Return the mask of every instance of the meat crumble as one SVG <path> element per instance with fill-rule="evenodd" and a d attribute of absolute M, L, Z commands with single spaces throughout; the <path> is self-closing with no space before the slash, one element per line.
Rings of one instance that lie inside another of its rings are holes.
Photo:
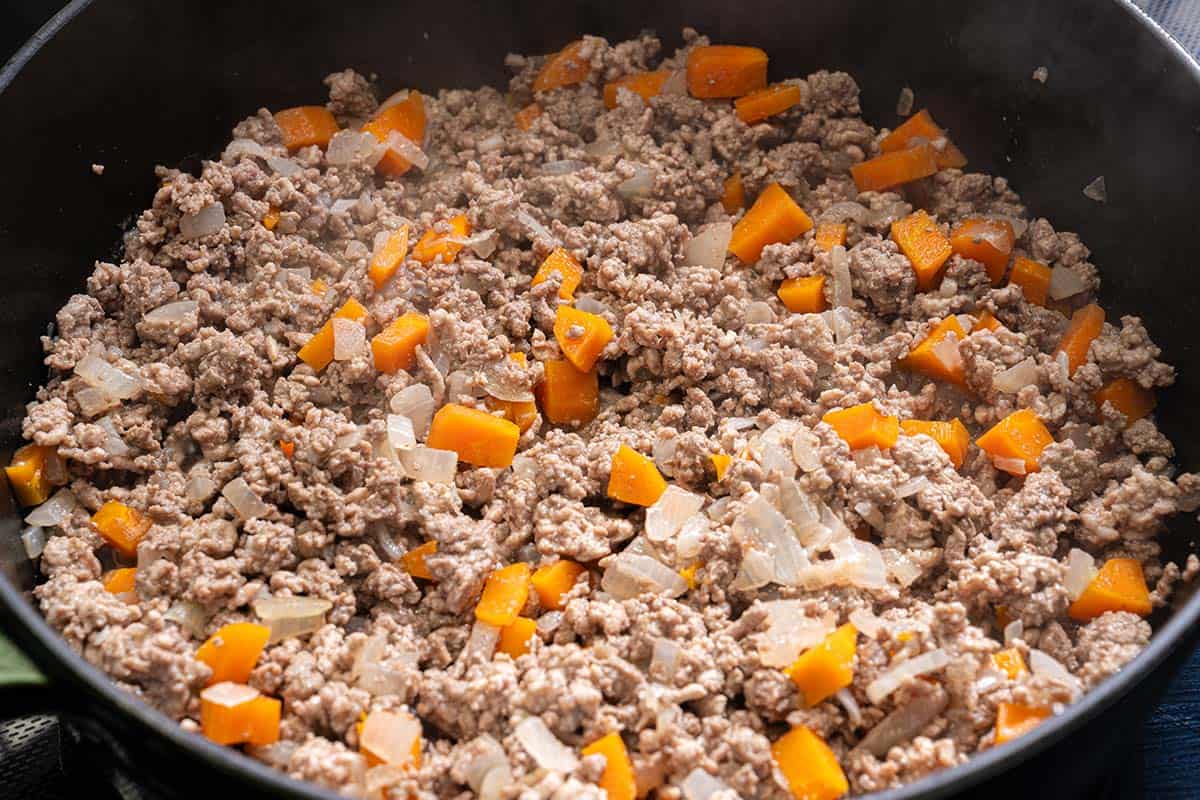
<path fill-rule="evenodd" d="M 161 167 L 155 199 L 126 235 L 121 263 L 100 262 L 43 341 L 50 376 L 29 408 L 10 482 L 38 503 L 27 530 L 44 579 L 34 592 L 47 619 L 79 654 L 168 717 L 293 775 L 352 796 L 442 798 L 830 798 L 900 786 L 1021 734 L 1118 671 L 1150 641 L 1148 617 L 1200 563 L 1163 563 L 1156 538 L 1171 515 L 1200 505 L 1200 478 L 1172 466 L 1173 445 L 1154 425 L 1153 395 L 1175 379 L 1138 317 L 1103 318 L 1099 272 L 1080 238 L 1030 215 L 1005 179 L 976 173 L 925 111 L 890 132 L 864 122 L 853 77 L 825 70 L 777 84 L 724 88 L 714 60 L 765 78 L 766 55 L 718 47 L 688 29 L 683 48 L 665 57 L 652 34 L 616 44 L 588 35 L 555 56 L 509 56 L 510 87 L 382 95 L 353 70 L 329 75 L 327 105 L 251 116 L 198 175 Z M 885 180 L 901 161 L 932 168 Z"/>

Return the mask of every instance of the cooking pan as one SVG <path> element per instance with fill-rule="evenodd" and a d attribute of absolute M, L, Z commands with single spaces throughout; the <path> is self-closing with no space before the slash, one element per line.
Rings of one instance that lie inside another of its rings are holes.
<path fill-rule="evenodd" d="M 1181 468 L 1197 470 L 1200 444 L 1189 418 L 1200 405 L 1200 356 L 1192 327 L 1200 316 L 1200 246 L 1193 200 L 1200 190 L 1200 73 L 1184 52 L 1131 3 L 1099 0 L 973 2 L 913 0 L 622 2 L 400 3 L 294 0 L 286 4 L 77 0 L 48 23 L 0 73 L 0 427 L 1 464 L 19 443 L 22 410 L 45 375 L 38 340 L 70 294 L 81 290 L 95 258 L 117 258 L 121 232 L 153 196 L 155 163 L 194 167 L 220 150 L 234 124 L 261 106 L 276 108 L 322 101 L 322 76 L 347 65 L 379 76 L 383 89 L 503 85 L 506 52 L 547 53 L 585 31 L 619 40 L 653 28 L 673 48 L 685 23 L 722 42 L 756 44 L 770 52 L 772 77 L 803 75 L 820 68 L 845 69 L 860 80 L 865 117 L 877 125 L 894 125 L 896 95 L 906 84 L 952 133 L 977 170 L 1006 175 L 1036 215 L 1049 216 L 1060 229 L 1080 231 L 1105 279 L 1102 301 L 1111 314 L 1140 313 L 1180 380 L 1160 397 L 1160 426 L 1177 443 Z M 102 744 L 106 769 L 116 768 L 171 797 L 225 790 L 265 797 L 331 797 L 187 732 L 122 691 L 70 650 L 43 621 L 27 598 L 37 576 L 17 542 L 19 518 L 7 491 L 0 487 L 0 612 L 3 629 L 40 670 L 0 689 L 0 716 L 48 710 L 63 714 L 80 737 Z M 1016 741 L 880 798 L 945 797 L 962 793 L 1075 797 L 1088 792 L 1103 771 L 1124 760 L 1131 738 L 1199 633 L 1200 597 L 1182 598 L 1155 618 L 1157 636 L 1135 661 L 1067 711 Z M 1163 537 L 1166 558 L 1181 560 L 1195 543 L 1196 521 L 1180 517 Z M 1106 177 L 1108 202 L 1094 203 L 1080 189 L 1100 174 Z M 1030 79 L 1039 65 L 1050 72 L 1045 84 Z"/>

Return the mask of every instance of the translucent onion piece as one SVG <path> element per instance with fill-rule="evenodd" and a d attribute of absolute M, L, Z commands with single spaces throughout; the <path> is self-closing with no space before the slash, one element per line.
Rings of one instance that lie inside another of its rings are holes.
<path fill-rule="evenodd" d="M 1107 199 L 1107 195 L 1105 179 L 1103 175 L 1096 178 L 1083 188 L 1083 194 L 1091 200 L 1101 203 L 1105 203 Z"/>
<path fill-rule="evenodd" d="M 736 590 L 756 589 L 769 583 L 775 578 L 775 569 L 770 556 L 761 550 L 751 549 L 744 552 L 741 564 L 732 586 Z"/>
<path fill-rule="evenodd" d="M 1013 621 L 1006 625 L 1003 631 L 1004 642 L 1006 647 L 1012 645 L 1014 641 L 1021 638 L 1024 632 L 1022 621 L 1018 619 Z"/>
<path fill-rule="evenodd" d="M 627 200 L 649 196 L 653 192 L 655 179 L 655 171 L 650 167 L 643 165 L 637 165 L 632 176 L 618 184 L 616 188 L 618 195 Z"/>
<path fill-rule="evenodd" d="M 412 761 L 414 744 L 418 739 L 422 730 L 420 721 L 410 714 L 402 712 L 391 712 L 375 710 L 368 714 L 363 724 L 359 739 L 361 749 L 368 752 L 385 763 L 400 766 Z"/>
<path fill-rule="evenodd" d="M 718 222 L 702 226 L 698 233 L 685 243 L 683 250 L 684 261 L 686 265 L 719 269 L 723 267 L 732 235 L 732 224 L 728 222 Z"/>
<path fill-rule="evenodd" d="M 517 220 L 523 225 L 531 236 L 530 237 L 531 241 L 538 237 L 553 242 L 557 241 L 551 232 L 535 218 L 530 214 L 522 209 L 517 211 L 516 216 Z"/>
<path fill-rule="evenodd" d="M 410 450 L 400 452 L 397 454 L 406 473 L 411 479 L 427 482 L 453 484 L 456 474 L 458 457 L 456 452 L 417 446 Z"/>
<path fill-rule="evenodd" d="M 935 649 L 904 661 L 881 674 L 866 687 L 866 693 L 870 701 L 875 704 L 880 703 L 907 680 L 913 678 L 940 670 L 950 663 L 950 657 L 940 649 Z"/>
<path fill-rule="evenodd" d="M 852 299 L 852 280 L 849 268 L 849 257 L 843 245 L 835 245 L 831 252 L 833 299 L 834 307 L 850 307 Z"/>
<path fill-rule="evenodd" d="M 462 654 L 463 659 L 480 660 L 491 660 L 500 634 L 500 628 L 476 619 Z"/>
<path fill-rule="evenodd" d="M 106 435 L 105 448 L 111 455 L 120 457 L 129 455 L 131 451 L 127 444 L 122 439 L 111 417 L 104 417 L 96 422 L 97 426 L 103 429 Z"/>
<path fill-rule="evenodd" d="M 253 519 L 267 515 L 272 508 L 262 501 L 250 488 L 244 478 L 238 477 L 229 482 L 222 488 L 221 493 L 230 503 L 241 518 L 245 520 Z"/>
<path fill-rule="evenodd" d="M 882 626 L 882 622 L 872 611 L 865 609 L 856 609 L 848 614 L 848 620 L 864 635 L 872 638 L 876 636 Z"/>
<path fill-rule="evenodd" d="M 270 644 L 291 637 L 306 635 L 315 631 L 324 625 L 324 616 L 332 607 L 332 603 L 322 598 L 310 597 L 264 597 L 254 601 L 253 605 L 256 615 L 271 628 Z"/>
<path fill-rule="evenodd" d="M 514 733 L 518 741 L 539 767 L 569 774 L 578 766 L 579 761 L 574 752 L 559 740 L 539 717 L 531 716 L 525 718 L 515 726 Z"/>
<path fill-rule="evenodd" d="M 760 659 L 765 666 L 789 667 L 803 651 L 815 645 L 836 628 L 836 616 L 831 612 L 817 618 L 806 616 L 802 600 L 775 600 L 761 603 L 761 607 L 767 614 L 767 627 L 758 644 Z"/>
<path fill-rule="evenodd" d="M 500 134 L 492 134 L 478 141 L 476 145 L 477 152 L 486 153 L 501 149 L 504 143 L 504 137 Z"/>
<path fill-rule="evenodd" d="M 703 515 L 696 515 L 687 520 L 680 529 L 675 540 L 675 552 L 680 559 L 690 560 L 698 556 L 702 548 L 704 536 L 710 529 L 708 518 Z"/>
<path fill-rule="evenodd" d="M 164 614 L 164 618 L 178 624 L 194 638 L 204 638 L 209 620 L 209 616 L 203 607 L 196 602 L 185 600 L 176 600 Z"/>
<path fill-rule="evenodd" d="M 500 800 L 504 789 L 512 783 L 513 779 L 510 767 L 506 764 L 490 770 L 482 780 L 478 794 L 479 800 Z"/>
<path fill-rule="evenodd" d="M 393 130 L 388 133 L 385 143 L 389 149 L 414 166 L 423 171 L 427 169 L 429 164 L 429 159 L 420 146 L 397 131 Z"/>
<path fill-rule="evenodd" d="M 44 528 L 36 525 L 31 525 L 22 529 L 20 536 L 21 543 L 27 556 L 30 560 L 38 558 L 43 551 L 47 539 L 47 535 Z"/>
<path fill-rule="evenodd" d="M 78 361 L 73 370 L 89 385 L 99 389 L 111 398 L 118 400 L 130 399 L 140 391 L 142 385 L 140 379 L 121 370 L 94 354 L 88 354 Z"/>
<path fill-rule="evenodd" d="M 861 540 L 852 537 L 841 542 L 835 542 L 833 546 L 836 555 L 838 547 L 844 546 L 855 552 L 854 563 L 849 573 L 849 579 L 852 585 L 869 589 L 879 589 L 886 588 L 888 571 L 887 565 L 879 548 L 871 542 Z"/>
<path fill-rule="evenodd" d="M 1066 376 L 1070 377 L 1070 364 L 1068 354 L 1064 351 L 1059 351 L 1056 356 L 1056 362 L 1062 372 Z"/>
<path fill-rule="evenodd" d="M 645 594 L 655 594 L 677 597 L 687 591 L 687 583 L 678 573 L 654 558 L 644 555 L 628 553 L 628 549 L 609 560 L 602 577 L 601 588 L 618 600 L 630 599 Z"/>
<path fill-rule="evenodd" d="M 541 168 L 541 174 L 551 176 L 569 174 L 578 171 L 587 167 L 587 163 L 579 160 L 571 159 L 564 159 L 560 160 L 550 161 L 544 163 Z"/>
<path fill-rule="evenodd" d="M 1070 689 L 1075 696 L 1082 692 L 1082 683 L 1073 675 L 1058 661 L 1041 650 L 1030 649 L 1030 669 L 1034 675 L 1059 684 Z"/>
<path fill-rule="evenodd" d="M 779 493 L 778 497 L 780 510 L 798 530 L 803 530 L 808 526 L 820 522 L 820 511 L 809 495 L 801 491 L 795 481 L 789 478 L 784 478 L 779 481 L 778 487 Z"/>
<path fill-rule="evenodd" d="M 372 133 L 345 129 L 334 134 L 326 148 L 325 157 L 328 164 L 335 166 L 343 166 L 351 164 L 357 157 L 366 160 L 370 160 L 380 148 L 378 140 Z"/>
<path fill-rule="evenodd" d="M 702 496 L 685 490 L 670 484 L 656 503 L 647 509 L 645 527 L 647 537 L 653 541 L 664 541 L 675 535 L 687 520 L 699 512 L 705 500 Z"/>
<path fill-rule="evenodd" d="M 1031 358 L 1026 358 L 1017 364 L 993 375 L 993 385 L 998 391 L 1011 394 L 1017 392 L 1024 387 L 1036 384 L 1037 380 L 1037 373 L 1036 362 Z"/>
<path fill-rule="evenodd" d="M 302 171 L 300 164 L 289 158 L 272 156 L 266 159 L 268 165 L 274 172 L 282 177 L 291 177 Z"/>
<path fill-rule="evenodd" d="M 331 212 L 336 214 L 348 212 L 358 204 L 358 198 L 340 198 L 335 200 L 330 208 Z"/>
<path fill-rule="evenodd" d="M 396 453 L 412 449 L 417 445 L 413 422 L 409 417 L 397 414 L 388 414 L 386 420 L 388 442 Z"/>
<path fill-rule="evenodd" d="M 1087 289 L 1088 285 L 1080 275 L 1072 269 L 1062 266 L 1055 266 L 1052 270 L 1048 292 L 1052 299 L 1059 300 L 1079 294 Z"/>
<path fill-rule="evenodd" d="M 61 488 L 39 506 L 31 511 L 25 518 L 25 522 L 29 525 L 47 527 L 57 526 L 67 519 L 78 505 L 78 501 L 72 492 L 66 488 Z"/>
<path fill-rule="evenodd" d="M 897 116 L 908 116 L 912 111 L 915 99 L 913 90 L 909 87 L 905 86 L 900 91 L 897 102 L 896 109 Z"/>
<path fill-rule="evenodd" d="M 391 398 L 389 405 L 390 409 L 396 414 L 408 417 L 411 421 L 415 435 L 420 439 L 424 439 L 429 429 L 435 409 L 435 404 L 430 387 L 422 383 L 416 383 L 403 389 Z"/>
<path fill-rule="evenodd" d="M 878 758 L 882 758 L 892 747 L 910 740 L 941 714 L 948 704 L 949 694 L 939 686 L 935 686 L 929 691 L 921 693 L 906 704 L 894 710 L 876 725 L 863 739 L 856 748 L 870 753 Z"/>
<path fill-rule="evenodd" d="M 483 734 L 471 742 L 469 746 L 476 755 L 464 766 L 462 772 L 467 783 L 473 791 L 478 792 L 485 777 L 490 772 L 500 766 L 508 767 L 507 756 L 502 746 L 489 734 Z"/>
<path fill-rule="evenodd" d="M 228 681 L 224 681 L 208 687 L 201 691 L 201 699 L 207 702 L 231 708 L 253 700 L 259 696 L 259 691 L 247 685 L 239 684 Z"/>
<path fill-rule="evenodd" d="M 384 552 L 388 559 L 394 562 L 400 560 L 407 551 L 386 529 L 379 529 L 376 539 L 380 547 Z"/>
<path fill-rule="evenodd" d="M 185 322 L 198 313 L 199 303 L 191 300 L 179 300 L 161 306 L 147 313 L 143 318 L 146 323 L 167 324 Z"/>
<path fill-rule="evenodd" d="M 662 637 L 654 639 L 650 669 L 653 674 L 662 675 L 672 678 L 677 671 L 681 649 L 677 643 Z"/>
<path fill-rule="evenodd" d="M 833 309 L 822 313 L 822 318 L 826 325 L 832 333 L 835 343 L 840 345 L 845 343 L 849 340 L 853 333 L 852 322 L 841 309 Z"/>
<path fill-rule="evenodd" d="M 992 458 L 993 465 L 999 470 L 1018 476 L 1022 476 L 1026 474 L 1026 463 L 1024 459 L 1020 458 L 1014 458 L 994 456 Z"/>
<path fill-rule="evenodd" d="M 806 428 L 802 428 L 795 433 L 792 439 L 792 457 L 798 467 L 806 473 L 814 471 L 821 466 L 819 455 L 819 440 L 816 435 Z"/>
<path fill-rule="evenodd" d="M 950 333 L 935 344 L 931 350 L 932 354 L 943 366 L 949 373 L 961 373 L 963 369 L 963 361 L 959 349 L 959 343 L 955 334 Z"/>
<path fill-rule="evenodd" d="M 224 225 L 226 220 L 224 206 L 220 202 L 209 204 L 197 212 L 183 215 L 180 220 L 179 226 L 182 237 L 186 240 L 190 240 L 210 235 L 220 231 Z"/>
<path fill-rule="evenodd" d="M 120 405 L 119 401 L 113 398 L 105 392 L 95 387 L 88 386 L 76 391 L 74 397 L 84 417 L 91 418 L 115 408 Z"/>
<path fill-rule="evenodd" d="M 929 483 L 928 478 L 922 475 L 918 475 L 898 485 L 895 490 L 898 498 L 903 499 L 914 495 L 928 487 Z"/>
<path fill-rule="evenodd" d="M 243 156 L 259 157 L 264 159 L 271 156 L 270 151 L 256 141 L 248 138 L 239 138 L 231 141 L 222 152 L 221 160 L 234 160 Z"/>
<path fill-rule="evenodd" d="M 748 304 L 746 308 L 744 317 L 747 324 L 756 324 L 771 323 L 775 321 L 775 315 L 769 303 L 759 301 L 755 301 Z"/>
<path fill-rule="evenodd" d="M 921 567 L 906 555 L 898 551 L 887 550 L 888 555 L 885 559 L 888 573 L 900 586 L 907 588 L 919 579 L 922 573 Z"/>
<path fill-rule="evenodd" d="M 807 555 L 791 529 L 786 518 L 760 495 L 750 502 L 734 522 L 735 536 L 741 535 L 743 541 L 758 542 L 758 548 L 770 555 L 773 562 L 773 580 L 784 585 L 798 585 L 801 578 L 801 570 L 808 565 Z"/>
<path fill-rule="evenodd" d="M 623 151 L 620 143 L 610 138 L 605 137 L 601 137 L 588 144 L 584 148 L 585 154 L 592 158 L 601 159 L 619 154 Z"/>
<path fill-rule="evenodd" d="M 862 501 L 855 504 L 854 508 L 855 512 L 875 530 L 882 530 L 884 527 L 884 518 L 882 513 L 874 503 L 867 501 Z"/>
<path fill-rule="evenodd" d="M 494 253 L 498 242 L 498 233 L 493 229 L 487 229 L 465 237 L 458 237 L 454 236 L 446 237 L 446 241 L 458 243 L 468 248 L 479 258 L 488 258 Z"/>
<path fill-rule="evenodd" d="M 853 695 L 847 687 L 839 690 L 835 693 L 835 697 L 846 712 L 848 719 L 852 725 L 856 727 L 862 724 L 863 718 L 862 719 L 861 709 Z"/>
<path fill-rule="evenodd" d="M 590 295 L 581 295 L 577 297 L 574 305 L 578 310 L 602 316 L 606 314 L 612 313 L 609 306 Z"/>
<path fill-rule="evenodd" d="M 533 402 L 535 397 L 528 387 L 520 384 L 515 385 L 502 379 L 495 369 L 486 369 L 484 373 L 484 391 L 490 396 L 499 400 L 510 402 Z"/>
<path fill-rule="evenodd" d="M 1077 548 L 1073 548 L 1068 552 L 1067 567 L 1064 577 L 1064 587 L 1072 601 L 1077 600 L 1098 572 L 1095 564 L 1095 560 L 1089 553 Z"/>
<path fill-rule="evenodd" d="M 765 474 L 773 479 L 788 478 L 794 478 L 796 471 L 796 465 L 790 450 L 779 444 L 769 441 L 761 441 L 761 452 L 759 460 Z"/>
<path fill-rule="evenodd" d="M 850 201 L 841 201 L 834 204 L 820 214 L 818 218 L 820 222 L 831 222 L 836 223 L 851 220 L 861 224 L 865 224 L 872 220 L 872 212 L 866 207 L 858 203 Z"/>
<path fill-rule="evenodd" d="M 709 800 L 715 795 L 723 792 L 727 798 L 733 791 L 724 783 L 697 766 L 685 777 L 681 785 L 686 800 Z"/>
<path fill-rule="evenodd" d="M 349 360 L 364 352 L 366 347 L 366 335 L 364 326 L 356 321 L 339 317 L 335 317 L 332 321 L 332 325 L 334 340 L 334 360 L 339 361 Z"/>

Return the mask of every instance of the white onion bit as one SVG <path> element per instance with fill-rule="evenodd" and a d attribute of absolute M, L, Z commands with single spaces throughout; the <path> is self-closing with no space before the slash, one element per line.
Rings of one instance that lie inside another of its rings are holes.
<path fill-rule="evenodd" d="M 58 526 L 68 518 L 78 505 L 78 501 L 72 492 L 66 488 L 61 488 L 41 505 L 34 509 L 24 518 L 27 525 L 46 527 Z"/>
<path fill-rule="evenodd" d="M 539 767 L 569 774 L 578 766 L 578 759 L 574 752 L 560 741 L 539 717 L 530 716 L 524 719 L 515 726 L 514 732 L 517 739 Z"/>
<path fill-rule="evenodd" d="M 458 457 L 456 452 L 418 446 L 408 450 L 402 451 L 397 454 L 407 475 L 415 480 L 433 483 L 453 484 L 456 474 Z"/>
<path fill-rule="evenodd" d="M 300 597 L 262 597 L 254 601 L 253 607 L 257 616 L 268 625 L 271 631 L 268 643 L 274 643 L 290 637 L 302 636 L 314 632 L 324 625 L 324 616 L 332 607 L 332 603 L 322 598 Z"/>
<path fill-rule="evenodd" d="M 183 215 L 179 223 L 180 233 L 185 240 L 190 240 L 210 235 L 220 231 L 226 220 L 224 207 L 220 202 L 209 204 L 197 212 Z"/>
<path fill-rule="evenodd" d="M 1061 300 L 1078 294 L 1088 289 L 1088 285 L 1076 271 L 1068 267 L 1059 265 L 1052 269 L 1048 292 L 1051 299 Z"/>
<path fill-rule="evenodd" d="M 417 383 L 403 389 L 391 398 L 388 406 L 395 414 L 405 416 L 411 420 L 414 433 L 419 439 L 424 439 L 429 429 L 435 408 L 435 404 L 430 387 L 422 383 Z"/>
<path fill-rule="evenodd" d="M 20 539 L 25 552 L 27 556 L 30 560 L 38 558 L 43 552 L 47 537 L 45 528 L 31 525 L 23 529 L 20 534 Z"/>
<path fill-rule="evenodd" d="M 691 266 L 699 266 L 720 270 L 724 264 L 732 234 L 732 224 L 728 222 L 716 222 L 702 227 L 697 234 L 683 246 L 684 264 Z"/>
<path fill-rule="evenodd" d="M 719 794 L 726 798 L 737 797 L 725 783 L 709 774 L 700 767 L 696 767 L 687 775 L 681 784 L 681 788 L 687 800 L 707 800 Z"/>
<path fill-rule="evenodd" d="M 413 757 L 412 751 L 421 734 L 421 722 L 410 714 L 375 710 L 371 712 L 364 721 L 360 738 L 360 747 L 385 763 L 399 766 L 410 762 Z"/>
<path fill-rule="evenodd" d="M 1078 599 L 1096 575 L 1098 570 L 1095 565 L 1095 560 L 1089 553 L 1077 548 L 1072 548 L 1068 554 L 1066 571 L 1064 575 L 1064 587 L 1072 601 Z"/>
<path fill-rule="evenodd" d="M 1083 188 L 1083 194 L 1090 199 L 1099 203 L 1105 203 L 1107 200 L 1107 195 L 1105 179 L 1103 175 L 1096 178 Z"/>
<path fill-rule="evenodd" d="M 866 687 L 866 694 L 872 703 L 879 704 L 894 691 L 899 688 L 909 679 L 940 670 L 950 663 L 950 657 L 939 648 L 904 661 L 881 674 Z"/>
<path fill-rule="evenodd" d="M 639 165 L 635 167 L 633 176 L 617 185 L 616 190 L 621 197 L 627 200 L 649 196 L 653 193 L 655 180 L 655 173 L 653 169 L 644 165 Z"/>
<path fill-rule="evenodd" d="M 682 489 L 674 485 L 670 485 L 655 503 L 646 510 L 646 536 L 653 541 L 664 541 L 674 536 L 688 519 L 699 512 L 705 500 L 702 496 Z"/>
<path fill-rule="evenodd" d="M 334 341 L 334 360 L 339 361 L 346 361 L 352 359 L 365 351 L 366 347 L 366 341 L 365 328 L 358 322 L 350 319 L 335 317 L 332 321 L 332 326 Z"/>
<path fill-rule="evenodd" d="M 836 245 L 831 252 L 832 277 L 833 293 L 832 299 L 835 307 L 850 307 L 852 299 L 852 280 L 849 268 L 849 257 L 845 248 L 841 245 Z"/>
<path fill-rule="evenodd" d="M 201 699 L 210 703 L 230 708 L 238 706 L 251 701 L 259 696 L 258 690 L 247 685 L 239 684 L 228 681 L 224 681 L 205 688 L 201 693 Z"/>
<path fill-rule="evenodd" d="M 992 380 L 994 388 L 998 391 L 1014 395 L 1026 386 L 1036 385 L 1038 376 L 1036 363 L 1033 358 L 1029 357 L 1015 365 L 999 372 L 994 375 Z"/>
<path fill-rule="evenodd" d="M 270 512 L 270 507 L 255 494 L 243 478 L 239 477 L 227 483 L 222 489 L 221 493 L 230 503 L 241 518 L 247 520 L 265 516 Z"/>
<path fill-rule="evenodd" d="M 409 139 L 399 132 L 394 130 L 388 134 L 385 144 L 389 149 L 422 171 L 426 170 L 429 164 L 429 158 L 421 149 L 418 144 Z"/>

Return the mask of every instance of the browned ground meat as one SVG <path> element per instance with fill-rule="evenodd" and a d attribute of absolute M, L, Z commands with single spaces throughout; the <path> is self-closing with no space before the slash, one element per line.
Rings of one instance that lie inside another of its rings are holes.
<path fill-rule="evenodd" d="M 990 744 L 998 703 L 1017 702 L 1059 710 L 1135 656 L 1151 635 L 1146 621 L 1121 611 L 1079 625 L 1066 615 L 1068 550 L 1138 559 L 1159 603 L 1197 567 L 1161 563 L 1155 538 L 1170 514 L 1197 506 L 1197 477 L 1177 474 L 1151 416 L 1126 429 L 1121 415 L 1095 407 L 1094 391 L 1116 376 L 1156 389 L 1174 380 L 1138 318 L 1111 319 L 1072 378 L 1052 355 L 1071 310 L 1093 300 L 1100 280 L 1079 238 L 1029 218 L 1005 180 L 948 168 L 901 193 L 857 193 L 847 168 L 877 153 L 881 134 L 860 118 L 857 84 L 843 72 L 794 77 L 802 102 L 762 124 L 744 125 L 728 103 L 665 93 L 647 104 L 625 92 L 611 111 L 600 102 L 603 83 L 641 68 L 678 69 L 687 49 L 662 60 L 651 35 L 616 45 L 588 37 L 589 79 L 537 97 L 544 112 L 526 132 L 514 125 L 544 58 L 511 56 L 511 91 L 447 89 L 426 98 L 428 168 L 385 181 L 363 154 L 336 166 L 314 145 L 289 154 L 266 109 L 236 126 L 234 148 L 195 175 L 161 167 L 154 201 L 127 235 L 122 263 L 97 263 L 86 287 L 58 312 L 56 334 L 43 340 L 51 376 L 30 407 L 23 434 L 65 458 L 79 508 L 49 533 L 37 596 L 48 619 L 72 646 L 129 690 L 194 730 L 209 669 L 194 652 L 223 623 L 256 620 L 252 602 L 265 595 L 322 597 L 332 604 L 319 631 L 268 645 L 249 683 L 283 702 L 282 743 L 252 752 L 297 777 L 361 795 L 368 775 L 355 726 L 365 712 L 406 709 L 425 723 L 422 767 L 391 777 L 390 797 L 466 798 L 475 760 L 498 742 L 515 777 L 500 797 L 599 797 L 600 758 L 582 759 L 572 773 L 538 770 L 513 728 L 535 714 L 571 750 L 621 730 L 640 780 L 669 800 L 697 767 L 748 799 L 790 796 L 769 750 L 788 725 L 804 724 L 826 740 L 856 793 L 889 787 L 960 762 Z M 616 336 L 602 353 L 600 416 L 578 430 L 539 421 L 522 437 L 513 469 L 459 468 L 455 485 L 412 481 L 378 444 L 392 397 L 415 383 L 427 384 L 436 400 L 483 408 L 489 380 L 528 390 L 559 351 L 552 329 L 559 280 L 531 287 L 531 276 L 554 246 L 567 247 L 585 267 L 577 297 L 610 321 Z M 740 172 L 750 199 L 776 180 L 816 219 L 836 204 L 859 203 L 846 243 L 854 297 L 839 315 L 789 314 L 774 293 L 782 278 L 834 274 L 834 256 L 815 250 L 811 235 L 768 247 L 757 264 L 687 265 L 682 252 L 702 224 L 730 220 L 719 202 L 725 178 Z M 955 255 L 938 290 L 918 293 L 910 263 L 887 234 L 915 206 L 925 206 L 945 229 L 966 215 L 1007 215 L 1018 230 L 1016 252 L 1077 273 L 1087 287 L 1052 310 L 1031 305 L 1015 287 L 992 288 L 981 265 Z M 866 588 L 844 575 L 787 585 L 747 580 L 745 512 L 797 489 L 826 513 L 820 533 L 861 536 L 888 566 L 883 582 Z M 929 437 L 901 435 L 893 449 L 851 451 L 821 418 L 825 411 L 871 400 L 899 418 L 962 419 L 974 437 L 1016 408 L 1033 408 L 1057 439 L 1028 478 L 1006 475 L 973 445 L 960 470 Z M 564 557 L 592 568 L 559 613 L 527 605 L 539 628 L 529 655 L 483 658 L 464 650 L 486 576 L 508 562 L 546 563 Z M 350 297 L 366 305 L 368 336 L 410 309 L 428 315 L 433 330 L 410 372 L 379 373 L 365 351 L 314 373 L 296 351 Z M 807 709 L 767 646 L 778 616 L 828 629 L 853 617 L 860 631 L 852 685 L 838 696 Z M 611 458 L 620 443 L 652 456 L 672 484 L 705 497 L 698 537 L 647 542 L 644 512 L 606 498 Z M 449 263 L 409 261 L 378 291 L 366 271 L 380 236 L 409 223 L 415 236 L 460 212 L 480 231 L 496 231 L 494 253 L 468 247 Z M 928 381 L 898 364 L 936 320 L 993 311 L 1005 329 L 971 334 L 961 345 L 969 392 Z M 140 546 L 135 596 L 106 593 L 99 579 L 119 561 L 88 522 L 108 499 L 137 508 L 154 523 Z M 622 599 L 599 585 L 606 558 L 633 546 L 677 570 L 699 564 L 695 587 L 673 598 L 650 592 Z M 91 352 L 141 380 L 136 394 L 106 411 L 83 413 L 76 364 Z M 354 127 L 379 106 L 372 84 L 351 70 L 327 77 L 330 111 Z M 867 687 L 893 666 L 936 650 L 944 664 L 874 700 Z M 1074 679 L 1039 668 L 1010 680 L 991 665 L 1006 636 L 1027 662 L 1053 657 Z M 884 717 L 919 701 L 936 713 L 895 741 L 866 737 Z M 413 580 L 394 556 L 431 539 L 433 581 Z M 241 478 L 267 509 L 247 522 L 220 490 Z M 1034 379 L 1014 394 L 994 387 L 995 374 L 1031 358 Z M 383 691 L 356 668 L 369 640 L 392 685 Z M 183 231 L 215 203 L 225 217 L 214 231 L 190 239 Z M 647 193 L 630 197 L 621 184 L 647 166 L 654 177 Z M 735 455 L 728 476 L 715 481 L 711 453 Z M 793 435 L 810 444 L 815 460 L 791 461 Z M 528 353 L 529 369 L 515 369 L 506 355 Z M 707 41 L 688 30 L 688 48 Z"/>

